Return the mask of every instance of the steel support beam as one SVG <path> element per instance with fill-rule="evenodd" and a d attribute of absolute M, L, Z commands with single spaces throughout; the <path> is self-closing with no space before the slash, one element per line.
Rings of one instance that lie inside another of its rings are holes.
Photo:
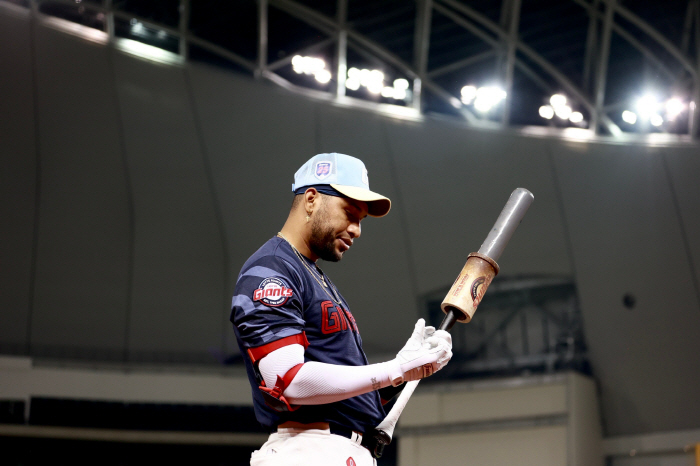
<path fill-rule="evenodd" d="M 602 27 L 598 61 L 595 72 L 594 96 L 595 100 L 595 109 L 591 116 L 591 127 L 598 135 L 600 126 L 600 122 L 604 113 L 605 90 L 607 77 L 607 72 L 613 20 L 615 11 L 615 4 L 616 0 L 607 0 L 605 15 Z"/>
<path fill-rule="evenodd" d="M 695 9 L 695 38 L 696 60 L 696 64 L 700 67 L 700 0 L 696 0 L 695 3 L 696 4 Z M 699 68 L 698 73 L 700 76 L 700 70 Z"/>
<path fill-rule="evenodd" d="M 435 3 L 433 8 L 459 25 L 488 44 L 496 50 L 500 50 L 500 44 L 499 39 L 505 39 L 505 35 L 495 23 L 491 23 L 489 19 L 484 19 L 494 26 L 498 35 L 498 39 L 486 33 L 476 26 L 442 5 Z M 469 17 L 470 17 L 469 13 L 470 9 L 458 3 L 455 4 L 450 1 L 445 2 L 446 3 Z M 470 18 L 478 23 L 479 23 L 479 14 Z M 483 24 L 483 25 L 488 27 L 487 24 Z"/>
<path fill-rule="evenodd" d="M 615 0 L 605 0 L 609 7 L 613 6 L 615 12 L 640 29 L 659 44 L 665 48 L 667 52 L 673 56 L 696 80 L 699 75 L 693 64 L 671 41 L 666 38 L 650 25 L 627 9 L 622 6 Z"/>
<path fill-rule="evenodd" d="M 645 46 L 624 29 L 613 22 L 612 31 L 626 41 L 644 55 L 646 59 L 671 80 L 676 82 L 677 76 L 666 65 L 662 63 L 650 49 Z M 572 0 L 577 4 L 590 11 L 590 4 L 583 0 Z M 594 12 L 596 20 L 604 20 L 604 14 L 599 12 L 596 8 Z M 591 62 L 588 77 L 588 84 L 590 87 L 590 73 L 592 73 L 593 65 Z M 594 49 L 590 58 L 592 62 L 596 55 L 596 50 Z"/>
<path fill-rule="evenodd" d="M 395 67 L 406 75 L 409 79 L 414 80 L 414 93 L 415 89 L 415 78 L 419 77 L 417 70 L 389 51 L 347 26 L 348 47 L 351 47 L 359 53 L 373 56 Z M 292 0 L 267 0 L 272 4 L 304 22 L 332 36 L 337 32 L 337 26 L 332 19 Z M 459 112 L 471 123 L 475 123 L 480 120 L 465 107 L 461 107 L 461 102 L 427 77 L 421 81 L 421 87 L 429 88 L 442 100 L 454 106 L 456 101 Z"/>
<path fill-rule="evenodd" d="M 256 78 L 261 78 L 264 74 L 266 70 L 268 47 L 268 0 L 258 0 L 258 57 L 255 73 Z"/>
<path fill-rule="evenodd" d="M 255 63 L 240 56 L 220 46 L 213 44 L 212 43 L 194 36 L 188 35 L 188 42 L 227 59 L 236 64 L 255 74 L 257 71 Z"/>
<path fill-rule="evenodd" d="M 430 42 L 430 35 L 432 16 L 432 0 L 418 0 L 415 28 L 414 47 L 414 66 L 418 75 L 413 81 L 413 99 L 412 104 L 414 108 L 420 112 L 422 109 L 422 83 L 427 77 L 427 67 Z"/>
<path fill-rule="evenodd" d="M 345 84 L 347 76 L 347 35 L 346 26 L 348 5 L 347 0 L 337 0 L 337 13 L 338 29 L 336 49 L 337 76 L 336 85 L 336 97 L 340 98 L 344 96 L 346 89 Z"/>
<path fill-rule="evenodd" d="M 488 50 L 486 51 L 457 61 L 439 68 L 437 68 L 427 73 L 427 77 L 433 78 L 465 67 L 469 65 L 483 60 L 494 56 L 496 52 L 493 50 Z"/>
<path fill-rule="evenodd" d="M 690 42 L 690 38 L 692 34 L 694 22 L 695 14 L 695 9 L 698 4 L 697 0 L 689 0 L 687 5 L 685 17 L 682 37 L 680 50 L 685 56 L 688 52 Z"/>
<path fill-rule="evenodd" d="M 313 54 L 338 41 L 334 38 L 330 38 L 317 43 L 301 49 L 295 51 L 294 54 L 290 54 L 285 57 L 275 61 L 266 65 L 266 69 L 269 71 L 273 71 L 291 63 L 294 55 L 300 55 L 304 56 Z"/>
<path fill-rule="evenodd" d="M 698 139 L 698 127 L 700 124 L 700 1 L 696 0 L 695 15 L 695 36 L 696 60 L 697 71 L 694 77 L 694 93 L 691 104 L 689 108 L 689 133 L 692 139 Z M 698 461 L 700 462 L 700 457 L 698 457 Z"/>
<path fill-rule="evenodd" d="M 506 57 L 508 45 L 508 36 L 506 35 L 500 39 L 500 45 L 498 49 L 495 72 L 494 75 L 503 82 L 504 78 L 504 65 Z M 499 22 L 499 28 L 503 31 L 508 31 L 510 22 L 509 20 L 510 16 L 512 0 L 501 0 L 501 8 Z"/>
<path fill-rule="evenodd" d="M 590 90 L 591 72 L 594 59 L 597 54 L 598 20 L 598 16 L 599 0 L 593 0 L 592 4 L 588 7 L 589 22 L 585 50 L 584 66 L 583 71 L 582 88 L 584 92 L 588 93 Z"/>
<path fill-rule="evenodd" d="M 184 59 L 188 59 L 188 44 L 187 40 L 188 32 L 189 17 L 190 13 L 190 0 L 180 0 L 179 11 L 180 16 L 179 23 L 179 53 Z"/>
<path fill-rule="evenodd" d="M 507 40 L 505 68 L 504 73 L 504 85 L 506 93 L 506 97 L 503 106 L 503 110 L 502 121 L 505 126 L 509 125 L 510 119 L 510 112 L 512 104 L 512 95 L 515 60 L 515 55 L 518 39 L 518 33 L 520 14 L 521 0 L 510 0 L 510 9 L 508 19 L 508 35 Z"/>
<path fill-rule="evenodd" d="M 561 85 L 565 90 L 587 108 L 592 115 L 595 111 L 595 106 L 584 94 L 581 90 L 553 65 L 536 52 L 518 39 L 517 44 L 517 50 L 534 62 Z M 455 9 L 493 32 L 502 40 L 507 35 L 494 22 L 463 4 L 455 0 L 436 0 Z M 499 47 L 499 42 L 460 16 L 436 3 L 433 8 L 449 17 L 458 24 L 470 31 L 495 48 Z M 618 135 L 622 133 L 618 126 L 603 114 L 599 120 L 610 130 L 611 134 Z M 517 65 L 527 66 L 515 57 Z"/>
<path fill-rule="evenodd" d="M 105 5 L 105 24 L 109 42 L 113 43 L 115 39 L 115 28 L 113 6 L 113 0 L 105 0 L 104 7 Z M 32 1 L 33 8 L 36 4 L 36 1 Z"/>

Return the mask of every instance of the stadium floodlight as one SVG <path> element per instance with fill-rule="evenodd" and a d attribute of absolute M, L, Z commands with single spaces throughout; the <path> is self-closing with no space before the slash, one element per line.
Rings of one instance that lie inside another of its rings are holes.
<path fill-rule="evenodd" d="M 583 120 L 583 116 L 581 112 L 572 112 L 570 116 L 569 117 L 569 121 L 576 124 L 577 123 L 581 123 Z"/>
<path fill-rule="evenodd" d="M 320 83 L 325 84 L 329 82 L 332 76 L 330 72 L 325 69 L 326 64 L 324 60 L 318 58 L 306 56 L 295 55 L 291 61 L 293 70 L 295 73 L 300 74 L 313 75 L 316 80 Z"/>
<path fill-rule="evenodd" d="M 384 78 L 384 73 L 378 70 L 371 70 L 370 75 L 372 81 L 375 82 L 383 82 Z"/>
<path fill-rule="evenodd" d="M 143 23 L 137 21 L 134 23 L 130 23 L 132 24 L 131 29 L 132 34 L 140 35 L 144 34 L 146 29 L 145 28 L 143 24 Z"/>
<path fill-rule="evenodd" d="M 637 115 L 633 112 L 628 110 L 626 110 L 622 112 L 622 117 L 623 121 L 627 123 L 632 125 L 636 123 L 637 119 Z"/>
<path fill-rule="evenodd" d="M 359 90 L 360 87 L 365 87 L 371 94 L 378 94 L 385 98 L 390 98 L 398 100 L 406 99 L 409 83 L 406 79 L 400 78 L 393 80 L 393 87 L 384 85 L 385 74 L 379 70 L 360 69 L 353 67 L 347 70 L 348 77 L 345 83 L 346 88 L 355 91 Z"/>
<path fill-rule="evenodd" d="M 565 120 L 569 119 L 572 113 L 572 110 L 570 106 L 566 105 L 559 105 L 561 106 L 556 106 L 554 107 L 554 111 L 557 116 L 558 117 Z"/>
<path fill-rule="evenodd" d="M 304 61 L 303 57 L 299 55 L 295 55 L 292 59 L 292 63 L 293 69 L 296 73 L 300 74 L 303 73 L 304 67 Z"/>
<path fill-rule="evenodd" d="M 670 98 L 665 104 L 666 114 L 666 118 L 670 121 L 674 120 L 684 111 L 685 107 L 684 103 L 678 98 Z"/>
<path fill-rule="evenodd" d="M 659 103 L 655 96 L 647 94 L 637 100 L 636 105 L 637 112 L 641 118 L 647 119 L 657 112 L 659 105 Z"/>
<path fill-rule="evenodd" d="M 406 79 L 400 78 L 395 80 L 394 80 L 393 84 L 395 89 L 400 90 L 406 91 L 408 89 L 409 85 L 408 81 Z"/>
<path fill-rule="evenodd" d="M 371 73 L 369 69 L 362 69 L 361 71 L 360 69 L 360 73 L 359 77 L 361 85 L 367 87 L 371 81 Z"/>
<path fill-rule="evenodd" d="M 384 86 L 381 92 L 382 97 L 389 98 L 394 98 L 394 88 L 389 86 Z"/>
<path fill-rule="evenodd" d="M 331 78 L 331 73 L 327 70 L 324 69 L 320 70 L 314 75 L 316 80 L 320 83 L 325 84 L 329 82 Z"/>
<path fill-rule="evenodd" d="M 559 108 L 557 107 L 562 107 L 567 104 L 567 99 L 564 95 L 560 94 L 555 94 L 550 97 L 550 103 L 554 109 Z"/>
<path fill-rule="evenodd" d="M 663 123 L 663 119 L 660 115 L 656 114 L 653 114 L 650 118 L 650 122 L 653 126 L 658 127 L 662 125 Z"/>
<path fill-rule="evenodd" d="M 479 112 L 485 113 L 489 111 L 506 97 L 506 92 L 503 90 L 495 86 L 489 86 L 485 87 L 481 87 L 477 90 L 474 102 L 474 106 Z"/>
<path fill-rule="evenodd" d="M 461 90 L 461 99 L 463 103 L 468 105 L 473 101 L 476 96 L 477 92 L 477 87 L 470 85 L 466 85 Z"/>
<path fill-rule="evenodd" d="M 382 92 L 383 88 L 384 87 L 382 82 L 380 81 L 371 81 L 367 87 L 367 88 L 369 92 L 375 94 L 379 94 Z"/>
<path fill-rule="evenodd" d="M 544 118 L 549 120 L 553 118 L 554 114 L 554 109 L 549 105 L 544 105 L 539 108 L 539 115 Z"/>

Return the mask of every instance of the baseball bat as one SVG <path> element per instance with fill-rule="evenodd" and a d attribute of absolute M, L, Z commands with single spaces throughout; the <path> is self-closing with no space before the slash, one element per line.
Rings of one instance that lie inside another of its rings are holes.
<path fill-rule="evenodd" d="M 465 265 L 441 304 L 441 308 L 445 316 L 438 329 L 449 331 L 456 322 L 468 323 L 472 318 L 488 287 L 499 270 L 497 262 L 511 237 L 534 199 L 533 193 L 523 188 L 518 188 L 513 191 L 490 232 L 478 251 L 469 255 Z M 375 456 L 380 457 L 385 445 L 390 443 L 398 420 L 419 382 L 419 380 L 408 382 L 385 419 L 375 429 L 374 435 L 377 441 Z"/>

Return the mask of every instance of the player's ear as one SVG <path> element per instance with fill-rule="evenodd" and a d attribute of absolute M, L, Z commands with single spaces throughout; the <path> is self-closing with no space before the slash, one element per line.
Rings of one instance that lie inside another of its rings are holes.
<path fill-rule="evenodd" d="M 320 193 L 314 188 L 308 188 L 304 194 L 304 207 L 307 213 L 310 214 L 317 208 L 320 203 L 321 197 Z"/>

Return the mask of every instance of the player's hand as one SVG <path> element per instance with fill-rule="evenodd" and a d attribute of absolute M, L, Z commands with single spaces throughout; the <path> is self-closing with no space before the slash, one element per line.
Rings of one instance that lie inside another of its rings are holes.
<path fill-rule="evenodd" d="M 450 334 L 442 329 L 437 331 L 432 327 L 426 327 L 424 319 L 419 319 L 410 338 L 392 362 L 394 367 L 390 375 L 392 385 L 396 386 L 407 381 L 422 379 L 431 375 L 441 369 L 452 358 L 452 343 Z"/>

